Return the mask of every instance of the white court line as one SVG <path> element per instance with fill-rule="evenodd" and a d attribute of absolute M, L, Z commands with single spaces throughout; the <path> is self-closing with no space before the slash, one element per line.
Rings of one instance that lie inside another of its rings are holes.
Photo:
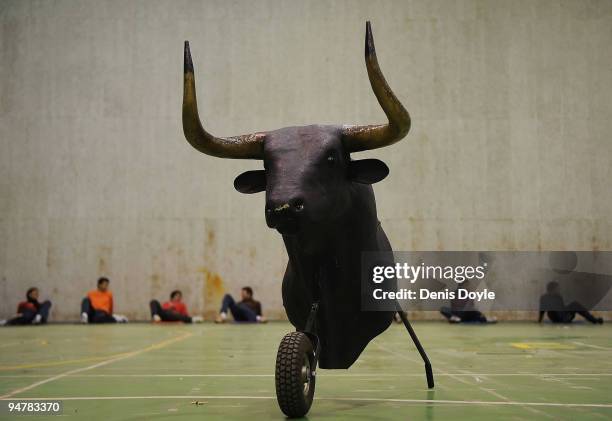
<path fill-rule="evenodd" d="M 192 336 L 193 334 L 189 332 L 185 332 L 184 334 L 167 340 L 162 341 L 141 349 L 129 352 L 119 356 L 88 366 L 67 371 L 44 379 L 21 388 L 16 389 L 4 395 L 0 396 L 0 400 L 5 400 L 16 395 L 53 381 L 85 371 L 91 370 L 111 363 L 132 357 L 152 350 L 161 348 L 165 346 Z"/>
<path fill-rule="evenodd" d="M 188 378 L 192 377 L 197 378 L 225 378 L 223 377 L 231 378 L 235 377 L 240 378 L 274 377 L 274 374 L 227 374 L 217 373 L 195 374 L 182 373 L 172 374 L 144 374 L 69 374 L 65 377 L 76 377 L 81 378 L 94 377 L 108 378 L 119 377 L 124 378 L 128 377 L 139 378 L 166 378 L 183 377 Z M 557 377 L 561 378 L 566 377 L 612 377 L 612 373 L 470 373 L 445 373 L 436 373 L 436 377 L 533 377 Z M 361 374 L 357 373 L 337 374 L 328 374 L 324 372 L 318 372 L 317 377 L 362 378 L 386 378 L 423 377 L 422 374 L 409 373 L 403 374 L 390 374 L 386 373 L 376 374 Z M 25 374 L 21 375 L 0 375 L 0 378 L 39 378 L 49 376 L 42 374 Z"/>
<path fill-rule="evenodd" d="M 512 406 L 560 407 L 612 408 L 612 404 L 604 403 L 570 403 L 548 402 L 493 401 L 463 400 L 408 399 L 390 398 L 363 398 L 341 397 L 318 397 L 314 400 L 343 401 L 368 402 L 418 403 L 434 404 L 483 405 Z M 52 396 L 54 397 L 19 398 L 19 400 L 61 400 L 68 401 L 91 400 L 122 400 L 169 399 L 173 400 L 178 399 L 189 399 L 196 400 L 200 399 L 247 400 L 276 400 L 276 396 L 252 396 L 230 395 L 159 395 L 155 396 L 95 396 L 73 397 Z M 11 400 L 4 398 L 0 398 L 0 401 Z"/>
<path fill-rule="evenodd" d="M 589 344 L 584 343 L 582 342 L 574 341 L 571 343 L 578 345 L 600 350 L 612 351 L 612 348 Z"/>
<path fill-rule="evenodd" d="M 453 375 L 445 370 L 439 368 L 439 361 L 437 364 L 439 372 L 447 375 L 457 381 L 468 386 L 473 387 L 474 385 L 470 382 L 458 376 Z M 511 402 L 511 400 L 492 389 L 481 387 L 483 386 L 476 386 L 480 390 L 489 394 L 495 397 L 495 398 L 502 399 L 507 402 Z M 522 407 L 529 412 L 538 414 L 538 415 L 547 417 L 551 418 L 553 417 L 536 409 L 531 407 L 530 405 L 523 405 Z M 408 360 L 412 360 L 403 354 L 398 353 L 383 346 L 377 343 L 376 345 L 381 349 L 393 355 L 395 355 Z M 460 370 L 465 374 L 471 377 L 474 377 L 474 373 L 472 373 L 466 370 Z"/>

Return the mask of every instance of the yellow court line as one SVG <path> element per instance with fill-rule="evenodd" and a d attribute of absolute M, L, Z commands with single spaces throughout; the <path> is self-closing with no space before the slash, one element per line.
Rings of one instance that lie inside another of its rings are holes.
<path fill-rule="evenodd" d="M 515 342 L 510 344 L 511 346 L 518 349 L 527 350 L 572 350 L 576 348 L 575 346 L 568 344 L 561 343 L 557 342 Z"/>
<path fill-rule="evenodd" d="M 124 356 L 129 353 L 121 353 L 117 354 L 112 354 L 103 356 L 75 359 L 50 362 L 31 363 L 12 366 L 0 366 L 0 371 L 8 371 L 22 369 L 34 368 L 49 367 L 65 365 L 74 364 L 84 362 L 88 362 L 97 361 Z"/>
<path fill-rule="evenodd" d="M 190 332 L 184 332 L 183 334 L 148 346 L 147 347 L 114 356 L 92 365 L 71 370 L 44 379 L 21 388 L 16 389 L 4 395 L 0 396 L 0 399 L 6 399 L 14 396 L 42 385 L 65 377 L 93 369 L 121 360 L 154 350 L 156 350 L 191 337 L 194 334 Z"/>
<path fill-rule="evenodd" d="M 10 366 L 0 366 L 0 371 L 7 371 L 23 369 L 36 368 L 49 367 L 67 365 L 85 362 L 101 361 L 102 360 L 118 358 L 126 356 L 129 356 L 130 352 L 123 352 L 125 353 L 120 353 L 101 356 L 57 361 L 52 361 L 32 363 Z M 161 342 L 160 343 L 152 345 L 146 349 L 148 350 L 157 349 L 157 347 L 162 347 L 167 345 Z M 174 338 L 168 339 L 173 341 Z"/>

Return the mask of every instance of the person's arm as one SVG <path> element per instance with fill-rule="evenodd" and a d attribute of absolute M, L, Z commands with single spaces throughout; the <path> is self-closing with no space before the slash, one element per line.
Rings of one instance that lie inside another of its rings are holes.
<path fill-rule="evenodd" d="M 261 302 L 257 302 L 256 309 L 256 315 L 258 316 L 262 316 Z"/>
<path fill-rule="evenodd" d="M 110 315 L 113 315 L 114 311 L 114 308 L 113 297 L 112 293 L 109 292 L 110 296 Z"/>
<path fill-rule="evenodd" d="M 541 310 L 540 309 L 539 314 L 538 323 L 541 323 L 545 312 Z"/>
<path fill-rule="evenodd" d="M 189 317 L 189 314 L 186 305 L 183 303 L 181 303 L 181 304 L 178 309 L 177 309 L 180 314 L 186 317 Z"/>

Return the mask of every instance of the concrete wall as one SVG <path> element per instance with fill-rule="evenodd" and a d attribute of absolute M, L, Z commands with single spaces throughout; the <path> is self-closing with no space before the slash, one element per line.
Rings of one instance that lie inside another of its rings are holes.
<path fill-rule="evenodd" d="M 389 178 L 375 187 L 382 222 L 396 250 L 459 250 L 612 249 L 612 100 L 612 1 L 316 1 L 0 1 L 0 10 L 0 317 L 10 315 L 27 287 L 37 285 L 56 302 L 52 314 L 55 320 L 77 318 L 79 300 L 101 274 L 111 277 L 117 310 L 134 318 L 147 318 L 147 301 L 181 287 L 191 311 L 213 313 L 223 292 L 237 293 L 242 284 L 252 285 L 271 317 L 284 315 L 279 293 L 286 257 L 279 235 L 264 226 L 263 195 L 243 196 L 232 189 L 233 178 L 243 170 L 258 168 L 260 163 L 214 159 L 194 151 L 183 138 L 180 120 L 183 40 L 190 39 L 196 68 L 201 117 L 212 132 L 225 135 L 311 123 L 368 123 L 385 121 L 369 86 L 363 62 L 364 20 L 372 20 L 379 60 L 389 82 L 413 116 L 413 129 L 404 141 L 388 149 L 359 154 L 384 159 L 392 170 Z"/>

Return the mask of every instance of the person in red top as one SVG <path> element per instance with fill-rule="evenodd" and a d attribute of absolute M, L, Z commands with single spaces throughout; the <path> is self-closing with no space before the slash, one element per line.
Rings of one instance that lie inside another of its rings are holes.
<path fill-rule="evenodd" d="M 202 317 L 198 316 L 189 316 L 186 305 L 182 301 L 182 292 L 179 290 L 173 290 L 170 295 L 170 301 L 166 301 L 161 306 L 158 300 L 152 300 L 150 303 L 151 314 L 153 322 L 167 321 L 172 322 L 180 321 L 186 323 L 198 323 L 203 321 Z"/>
<path fill-rule="evenodd" d="M 103 277 L 98 279 L 97 285 L 97 289 L 90 291 L 82 301 L 81 308 L 81 323 L 106 323 L 127 322 L 127 318 L 121 315 L 113 314 L 113 296 L 109 289 L 109 284 L 110 282 L 108 278 Z"/>
<path fill-rule="evenodd" d="M 18 325 L 43 324 L 47 322 L 48 317 L 51 306 L 51 302 L 47 300 L 41 303 L 38 301 L 39 295 L 39 288 L 33 287 L 27 290 L 26 297 L 26 301 L 23 301 L 18 304 L 16 317 L 8 320 L 4 320 L 0 321 L 0 325 Z"/>

